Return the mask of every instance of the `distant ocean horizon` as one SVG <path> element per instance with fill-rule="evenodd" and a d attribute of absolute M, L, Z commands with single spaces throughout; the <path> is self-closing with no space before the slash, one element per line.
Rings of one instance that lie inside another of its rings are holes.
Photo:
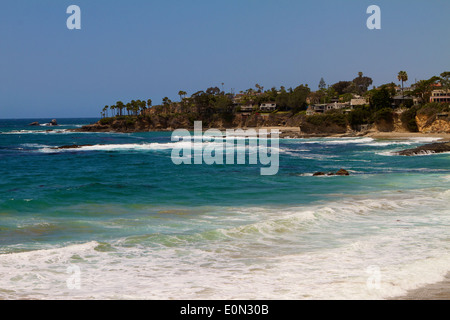
<path fill-rule="evenodd" d="M 442 280 L 450 270 L 450 245 L 448 229 L 450 225 L 450 153 L 410 157 L 398 156 L 394 152 L 439 140 L 431 137 L 413 138 L 401 140 L 381 140 L 368 137 L 291 139 L 280 139 L 280 167 L 277 176 L 261 176 L 259 165 L 175 165 L 171 160 L 171 151 L 174 145 L 170 132 L 115 133 L 73 132 L 69 130 L 94 122 L 99 118 L 56 118 L 59 125 L 54 127 L 44 126 L 52 118 L 30 119 L 0 119 L 0 292 L 0 299 L 384 299 L 403 295 L 409 290 Z M 342 168 L 349 172 L 350 176 L 313 176 L 314 172 L 335 172 Z M 67 145 L 90 146 L 74 149 L 55 149 Z M 37 120 L 42 126 L 28 126 Z"/>

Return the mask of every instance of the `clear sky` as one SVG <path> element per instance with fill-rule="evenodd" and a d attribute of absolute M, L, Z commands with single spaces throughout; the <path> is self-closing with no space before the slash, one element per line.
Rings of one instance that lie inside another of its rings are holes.
<path fill-rule="evenodd" d="M 343 80 L 353 80 L 359 71 L 374 79 L 374 85 L 397 81 L 396 76 L 401 69 L 407 71 L 410 80 L 406 85 L 450 70 L 450 0 L 419 1 L 415 0 L 213 0 L 37 0 L 1 0 L 0 15 L 0 118 L 29 118 L 98 117 L 103 106 L 134 99 L 152 99 L 155 105 L 165 96 L 177 101 L 179 89 L 190 94 L 214 86 L 237 92 L 253 87 L 257 83 L 267 88 L 284 86 L 288 88 L 307 83 L 315 91 L 322 76 L 328 85 Z M 66 27 L 67 7 L 73 4 L 81 7 L 81 30 L 70 30 Z M 377 4 L 381 9 L 381 30 L 369 30 L 366 26 L 368 5 Z"/>

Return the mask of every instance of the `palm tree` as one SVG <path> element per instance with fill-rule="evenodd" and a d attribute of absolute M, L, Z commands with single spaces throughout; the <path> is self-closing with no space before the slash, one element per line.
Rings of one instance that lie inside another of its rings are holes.
<path fill-rule="evenodd" d="M 186 96 L 187 93 L 184 91 L 179 91 L 178 95 L 180 96 L 180 100 L 182 100 L 183 96 Z"/>
<path fill-rule="evenodd" d="M 142 110 L 143 104 L 143 102 L 145 106 L 146 103 L 140 100 L 137 100 L 134 107 L 133 106 L 133 111 L 135 116 L 138 116 L 140 111 Z"/>
<path fill-rule="evenodd" d="M 150 107 L 152 106 L 152 101 L 153 100 L 149 99 L 147 101 L 147 106 Z"/>
<path fill-rule="evenodd" d="M 142 115 L 143 115 L 144 111 L 148 108 L 146 106 L 147 104 L 145 100 L 144 100 L 140 102 L 139 109 L 139 114 Z"/>
<path fill-rule="evenodd" d="M 104 118 L 106 113 L 106 112 L 108 108 L 108 106 L 106 106 L 102 109 L 102 114 Z"/>
<path fill-rule="evenodd" d="M 254 86 L 258 89 L 258 93 L 261 93 L 263 91 L 264 87 L 260 86 L 262 85 L 257 84 Z"/>
<path fill-rule="evenodd" d="M 116 104 L 117 107 L 119 111 L 119 115 L 122 116 L 122 112 L 124 108 L 125 107 L 123 102 L 122 101 L 118 101 Z"/>
<path fill-rule="evenodd" d="M 110 108 L 112 116 L 115 116 L 115 112 L 116 106 L 115 105 L 111 105 Z"/>
<path fill-rule="evenodd" d="M 133 99 L 131 102 L 126 104 L 127 115 L 129 116 L 130 115 L 130 111 L 131 111 L 135 103 L 135 102 Z"/>
<path fill-rule="evenodd" d="M 406 71 L 400 71 L 398 74 L 398 80 L 402 82 L 402 92 L 403 97 L 404 99 L 403 84 L 403 83 L 407 81 L 408 80 L 408 76 Z"/>

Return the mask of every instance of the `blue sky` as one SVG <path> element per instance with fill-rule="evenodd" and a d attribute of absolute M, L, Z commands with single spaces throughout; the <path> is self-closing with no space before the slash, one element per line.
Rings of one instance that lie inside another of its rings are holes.
<path fill-rule="evenodd" d="M 225 90 L 238 92 L 253 87 L 257 83 L 267 88 L 284 86 L 288 88 L 307 83 L 315 91 L 322 76 L 329 85 L 341 80 L 352 80 L 360 70 L 367 76 L 372 77 L 375 85 L 396 81 L 396 76 L 400 70 L 407 70 L 411 83 L 416 79 L 427 79 L 450 69 L 450 0 L 417 1 L 339 0 L 310 1 L 288 0 L 167 0 L 161 1 L 125 0 L 2 0 L 0 12 L 0 118 L 79 117 L 97 117 L 102 107 L 116 102 L 151 98 L 157 105 L 165 95 L 176 101 L 178 90 L 185 90 L 188 94 L 224 83 Z M 374 4 L 381 8 L 381 30 L 370 30 L 366 27 L 367 7 Z M 74 4 L 81 8 L 81 30 L 67 30 L 67 7 Z"/>

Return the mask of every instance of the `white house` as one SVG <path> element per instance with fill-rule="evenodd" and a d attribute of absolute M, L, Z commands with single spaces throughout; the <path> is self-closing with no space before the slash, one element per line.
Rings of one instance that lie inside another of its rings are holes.
<path fill-rule="evenodd" d="M 255 109 L 255 105 L 251 104 L 247 105 L 244 105 L 240 106 L 240 110 L 246 112 L 250 112 L 254 110 Z"/>
<path fill-rule="evenodd" d="M 326 110 L 331 110 L 336 109 L 334 110 L 343 109 L 349 107 L 349 104 L 347 103 L 343 103 L 333 102 L 335 103 L 327 104 L 326 106 Z"/>
<path fill-rule="evenodd" d="M 276 110 L 277 106 L 275 102 L 265 102 L 267 103 L 262 103 L 260 106 L 260 110 L 265 111 L 272 111 Z"/>

